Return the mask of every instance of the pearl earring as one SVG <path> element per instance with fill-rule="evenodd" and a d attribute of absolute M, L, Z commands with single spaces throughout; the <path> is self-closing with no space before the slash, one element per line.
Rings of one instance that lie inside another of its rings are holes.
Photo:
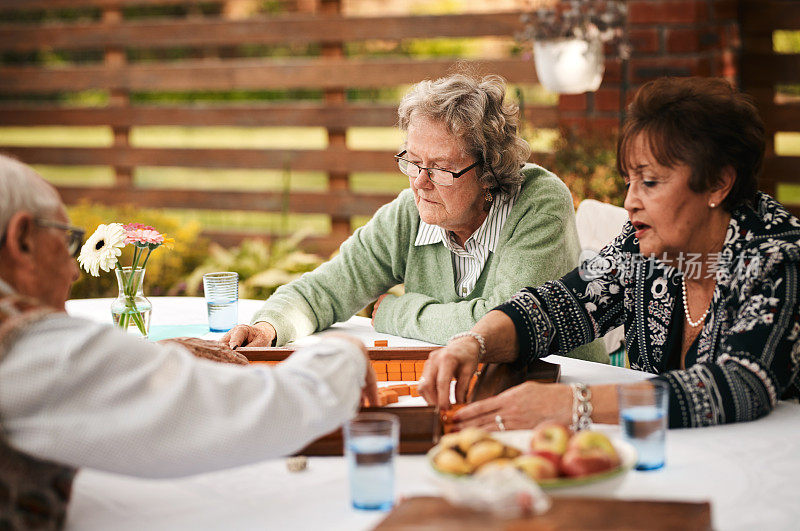
<path fill-rule="evenodd" d="M 716 203 L 712 202 L 709 205 L 712 209 L 716 207 Z"/>

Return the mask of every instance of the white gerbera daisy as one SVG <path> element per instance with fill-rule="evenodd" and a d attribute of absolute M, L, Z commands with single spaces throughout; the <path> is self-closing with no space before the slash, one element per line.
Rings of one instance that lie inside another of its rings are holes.
<path fill-rule="evenodd" d="M 78 260 L 82 268 L 93 276 L 99 276 L 99 268 L 106 272 L 114 268 L 121 253 L 121 248 L 125 246 L 126 231 L 121 223 L 112 223 L 107 225 L 101 224 L 82 247 Z"/>

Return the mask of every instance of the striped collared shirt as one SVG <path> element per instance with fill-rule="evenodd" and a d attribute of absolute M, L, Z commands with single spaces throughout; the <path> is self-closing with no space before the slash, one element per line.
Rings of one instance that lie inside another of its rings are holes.
<path fill-rule="evenodd" d="M 462 247 L 456 243 L 451 233 L 439 226 L 428 224 L 421 220 L 415 242 L 415 246 L 434 244 L 441 242 L 444 246 L 450 250 L 455 274 L 455 291 L 461 298 L 465 297 L 474 289 L 488 258 L 490 252 L 495 251 L 501 230 L 519 194 L 519 189 L 511 195 L 500 193 L 492 204 L 486 218 L 479 228 L 469 238 Z"/>

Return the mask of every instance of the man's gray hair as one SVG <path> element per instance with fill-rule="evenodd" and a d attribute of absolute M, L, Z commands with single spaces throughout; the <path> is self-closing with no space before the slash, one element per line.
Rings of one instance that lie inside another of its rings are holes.
<path fill-rule="evenodd" d="M 0 241 L 5 234 L 11 217 L 18 212 L 27 211 L 36 216 L 43 216 L 53 214 L 59 211 L 62 207 L 61 199 L 55 189 L 49 184 L 30 167 L 12 158 L 0 154 Z"/>
<path fill-rule="evenodd" d="M 444 124 L 455 137 L 463 140 L 469 153 L 481 162 L 482 171 L 478 172 L 479 180 L 494 192 L 501 190 L 510 194 L 522 181 L 521 168 L 530 155 L 530 146 L 518 135 L 518 108 L 514 103 L 505 101 L 506 83 L 501 76 L 489 75 L 480 79 L 461 74 L 455 74 L 444 78 L 423 81 L 413 86 L 403 98 L 398 108 L 399 126 L 402 131 L 407 131 L 413 115 L 420 115 Z"/>

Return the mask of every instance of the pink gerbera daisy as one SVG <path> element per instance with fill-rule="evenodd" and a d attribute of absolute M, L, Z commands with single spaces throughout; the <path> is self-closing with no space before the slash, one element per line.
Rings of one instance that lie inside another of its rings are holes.
<path fill-rule="evenodd" d="M 164 236 L 156 230 L 151 227 L 146 228 L 137 228 L 133 230 L 127 230 L 125 242 L 127 244 L 132 243 L 141 247 L 147 245 L 151 246 L 153 245 L 157 246 L 164 243 Z"/>
<path fill-rule="evenodd" d="M 126 231 L 145 230 L 151 230 L 155 231 L 156 229 L 154 227 L 146 225 L 139 223 L 129 223 L 122 226 Z"/>

